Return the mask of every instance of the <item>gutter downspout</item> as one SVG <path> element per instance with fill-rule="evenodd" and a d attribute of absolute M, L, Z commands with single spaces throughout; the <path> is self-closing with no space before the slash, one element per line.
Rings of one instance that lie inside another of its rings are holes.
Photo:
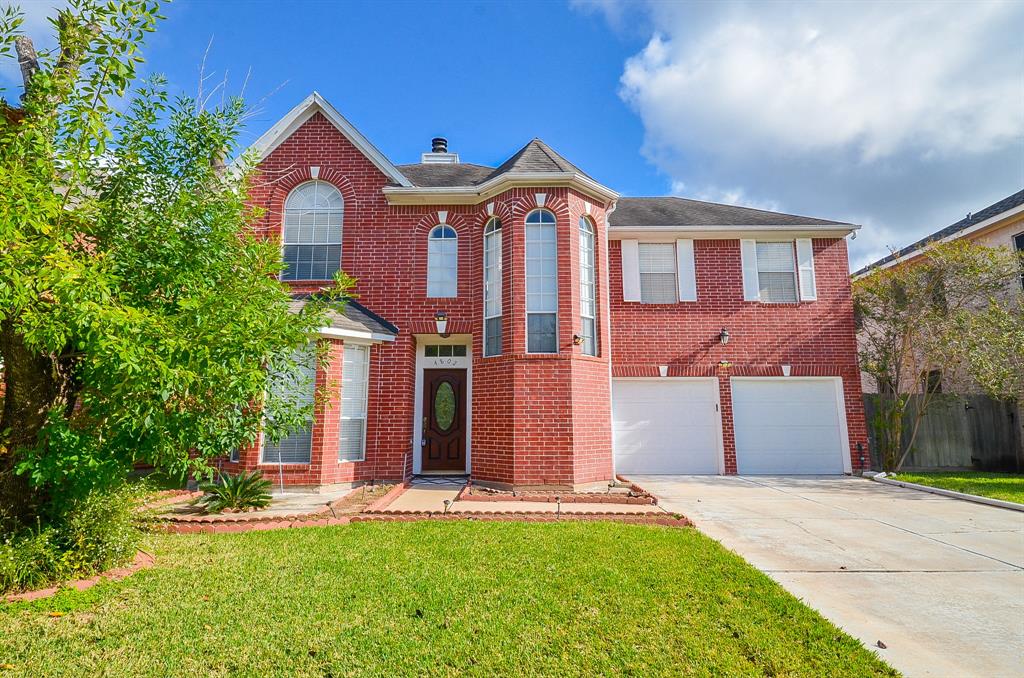
<path fill-rule="evenodd" d="M 617 200 L 614 200 L 605 213 L 605 235 L 603 239 L 603 246 L 604 272 L 602 278 L 602 286 L 604 290 L 604 308 L 608 317 L 607 327 L 609 340 L 605 348 L 608 360 L 608 380 L 610 416 L 611 415 L 612 379 L 611 326 L 610 317 L 610 298 L 611 294 L 609 268 L 610 264 L 609 257 L 608 235 L 610 227 L 610 217 L 617 208 Z M 615 466 L 614 445 L 614 430 L 609 430 L 613 437 L 611 462 L 612 468 L 612 476 L 608 487 L 615 487 L 619 482 Z"/>

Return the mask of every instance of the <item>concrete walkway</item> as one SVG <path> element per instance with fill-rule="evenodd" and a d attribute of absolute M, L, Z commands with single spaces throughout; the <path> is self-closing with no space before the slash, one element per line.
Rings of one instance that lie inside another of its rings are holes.
<path fill-rule="evenodd" d="M 661 507 L 687 515 L 698 528 L 767 573 L 798 597 L 871 648 L 880 640 L 888 647 L 875 651 L 907 676 L 1024 676 L 1024 514 L 854 478 L 677 476 L 638 476 L 629 478 L 659 497 Z"/>

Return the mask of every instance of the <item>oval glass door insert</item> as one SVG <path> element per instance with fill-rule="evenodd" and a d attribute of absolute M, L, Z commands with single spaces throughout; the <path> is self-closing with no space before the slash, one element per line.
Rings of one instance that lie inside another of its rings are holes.
<path fill-rule="evenodd" d="M 455 419 L 456 407 L 456 399 L 454 391 L 451 384 L 446 381 L 439 385 L 435 394 L 434 407 L 434 415 L 436 424 L 441 431 L 446 431 L 450 429 Z"/>

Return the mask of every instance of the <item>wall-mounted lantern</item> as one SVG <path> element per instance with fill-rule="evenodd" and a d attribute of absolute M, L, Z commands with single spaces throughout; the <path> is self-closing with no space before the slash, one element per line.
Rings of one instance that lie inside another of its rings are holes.
<path fill-rule="evenodd" d="M 442 337 L 447 337 L 448 335 L 447 328 L 449 319 L 446 311 L 438 310 L 434 316 L 437 332 Z"/>
<path fill-rule="evenodd" d="M 574 334 L 572 338 L 573 345 L 579 346 L 583 344 L 584 337 L 578 334 Z"/>
<path fill-rule="evenodd" d="M 725 328 L 722 328 L 718 336 L 719 340 L 722 345 L 726 345 L 729 343 L 730 337 L 729 331 Z"/>

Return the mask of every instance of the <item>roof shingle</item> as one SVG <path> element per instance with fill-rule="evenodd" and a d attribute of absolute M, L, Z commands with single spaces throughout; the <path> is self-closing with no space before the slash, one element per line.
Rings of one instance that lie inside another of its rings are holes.
<path fill-rule="evenodd" d="M 826 225 L 853 226 L 847 223 L 737 206 L 706 202 L 676 197 L 623 197 L 618 200 L 618 206 L 608 219 L 610 227 L 697 226 L 810 226 Z"/>

